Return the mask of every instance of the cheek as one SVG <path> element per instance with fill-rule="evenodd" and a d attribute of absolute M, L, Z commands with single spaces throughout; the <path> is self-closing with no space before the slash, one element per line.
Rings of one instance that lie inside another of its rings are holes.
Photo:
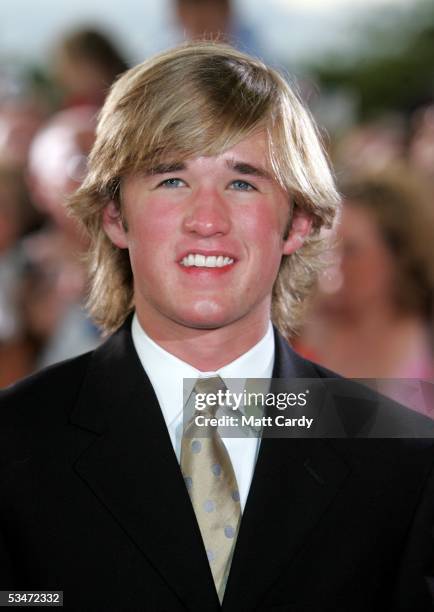
<path fill-rule="evenodd" d="M 267 211 L 259 210 L 256 215 L 246 219 L 244 225 L 248 249 L 255 260 L 255 266 L 257 271 L 258 279 L 261 277 L 266 278 L 276 276 L 281 262 L 283 251 L 283 240 L 284 226 L 276 214 L 271 214 Z"/>
<path fill-rule="evenodd" d="M 379 295 L 390 290 L 393 279 L 393 263 L 388 253 L 374 245 L 365 248 L 355 256 L 350 259 L 343 268 L 345 283 L 346 287 L 359 294 Z"/>
<path fill-rule="evenodd" d="M 250 211 L 241 219 L 237 219 L 238 235 L 244 244 L 245 261 L 238 277 L 239 284 L 233 285 L 231 291 L 235 300 L 241 295 L 243 304 L 247 305 L 263 303 L 264 299 L 268 299 L 271 294 L 272 288 L 277 277 L 283 254 L 283 230 L 277 218 L 266 211 L 256 210 L 254 214 Z"/>
<path fill-rule="evenodd" d="M 246 238 L 250 244 L 256 245 L 263 250 L 281 248 L 284 234 L 288 219 L 288 215 L 279 214 L 281 211 L 270 206 L 269 202 L 258 202 L 254 207 L 242 211 L 241 217 L 235 220 L 239 227 L 242 228 Z"/>
<path fill-rule="evenodd" d="M 392 290 L 393 279 L 394 275 L 394 266 L 389 253 L 383 252 L 378 252 L 376 256 L 371 258 L 368 265 L 366 265 L 366 276 L 371 275 L 371 286 L 379 292 L 388 292 Z"/>
<path fill-rule="evenodd" d="M 358 253 L 351 256 L 344 260 L 343 265 L 343 269 L 347 282 L 354 282 L 357 284 L 363 279 L 372 275 L 373 267 L 373 262 L 369 252 L 365 250 L 361 250 Z"/>
<path fill-rule="evenodd" d="M 161 205 L 157 202 L 149 202 L 139 207 L 135 214 L 128 216 L 128 223 L 130 238 L 130 243 L 133 248 L 145 248 L 151 251 L 160 245 L 169 244 L 172 240 L 177 231 L 179 224 L 178 216 L 176 206 L 169 207 Z"/>
<path fill-rule="evenodd" d="M 163 215 L 154 216 L 148 215 L 139 217 L 129 218 L 128 237 L 128 247 L 133 271 L 138 270 L 156 270 L 162 265 L 170 260 L 170 255 L 171 251 L 170 246 L 173 242 L 174 230 L 169 219 Z"/>

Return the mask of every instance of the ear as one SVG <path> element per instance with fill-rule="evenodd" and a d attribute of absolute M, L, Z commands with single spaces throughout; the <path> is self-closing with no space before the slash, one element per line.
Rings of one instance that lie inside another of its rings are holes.
<path fill-rule="evenodd" d="M 128 247 L 127 233 L 123 223 L 122 217 L 120 212 L 113 201 L 110 201 L 103 210 L 103 227 L 105 232 L 112 242 L 119 248 L 124 249 Z"/>
<path fill-rule="evenodd" d="M 312 214 L 302 210 L 295 206 L 293 212 L 289 233 L 284 241 L 283 248 L 283 255 L 290 255 L 302 246 L 306 238 L 310 235 L 312 228 Z"/>

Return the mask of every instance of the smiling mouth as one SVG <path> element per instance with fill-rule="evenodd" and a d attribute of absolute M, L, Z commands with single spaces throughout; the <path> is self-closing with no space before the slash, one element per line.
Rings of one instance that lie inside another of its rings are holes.
<path fill-rule="evenodd" d="M 181 265 L 185 267 L 212 268 L 222 268 L 230 265 L 234 263 L 234 259 L 230 257 L 222 255 L 215 256 L 215 255 L 210 256 L 206 256 L 201 254 L 189 253 L 180 262 Z"/>

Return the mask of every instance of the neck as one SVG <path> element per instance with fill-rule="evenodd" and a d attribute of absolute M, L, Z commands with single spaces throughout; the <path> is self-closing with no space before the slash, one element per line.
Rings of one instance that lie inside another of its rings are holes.
<path fill-rule="evenodd" d="M 215 371 L 230 363 L 248 351 L 265 336 L 268 326 L 269 316 L 258 317 L 254 322 L 250 319 L 237 321 L 219 328 L 211 329 L 198 329 L 186 327 L 171 321 L 166 323 L 164 327 L 154 325 L 148 317 L 142 317 L 138 311 L 137 316 L 142 328 L 150 338 L 165 350 L 200 371 Z"/>

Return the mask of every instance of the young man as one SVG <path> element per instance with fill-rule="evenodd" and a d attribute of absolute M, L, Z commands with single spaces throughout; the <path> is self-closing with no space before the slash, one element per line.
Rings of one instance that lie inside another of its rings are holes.
<path fill-rule="evenodd" d="M 431 440 L 397 440 L 221 438 L 214 427 L 209 437 L 190 436 L 193 421 L 182 422 L 183 378 L 196 380 L 190 397 L 230 389 L 232 379 L 288 379 L 288 389 L 297 377 L 324 381 L 331 373 L 296 356 L 270 321 L 286 334 L 293 332 L 319 265 L 322 227 L 331 227 L 339 199 L 311 119 L 283 78 L 260 62 L 222 45 L 192 44 L 164 53 L 125 73 L 111 91 L 101 115 L 86 180 L 69 205 L 87 229 L 92 244 L 89 259 L 92 281 L 89 306 L 94 319 L 114 336 L 94 352 L 49 369 L 5 392 L 1 401 L 0 587 L 4 589 L 63 590 L 66 610 L 196 611 L 307 610 L 323 611 L 430 610 L 432 604 L 426 577 L 432 569 L 433 479 L 434 446 Z M 356 414 L 372 414 L 372 402 L 361 399 Z"/>

